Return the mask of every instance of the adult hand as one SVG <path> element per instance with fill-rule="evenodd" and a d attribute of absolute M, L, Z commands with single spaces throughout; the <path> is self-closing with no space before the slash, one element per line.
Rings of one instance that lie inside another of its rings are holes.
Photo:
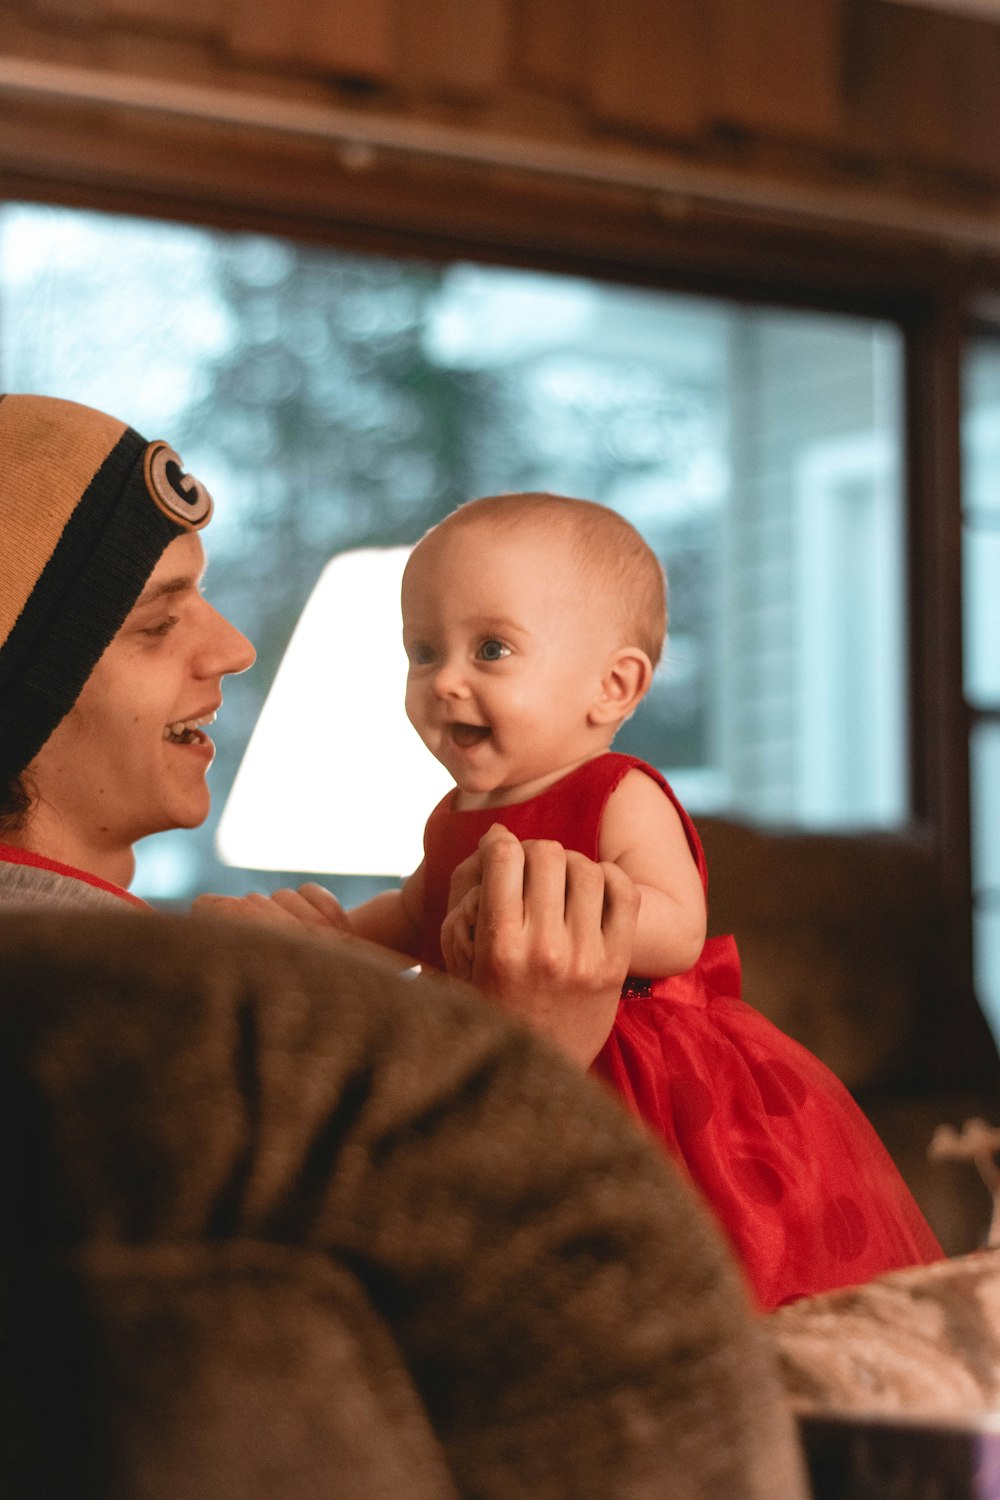
<path fill-rule="evenodd" d="M 334 896 L 316 882 L 308 882 L 296 890 L 280 889 L 269 896 L 253 893 L 243 897 L 231 897 L 207 894 L 197 897 L 192 904 L 192 913 L 198 915 L 213 915 L 283 927 L 307 926 L 313 930 L 340 937 L 351 932 L 350 920 Z"/>
<path fill-rule="evenodd" d="M 451 884 L 449 916 L 442 929 L 442 945 L 447 971 L 466 978 L 545 1037 L 580 1065 L 587 1068 L 600 1051 L 614 1024 L 622 984 L 627 974 L 639 910 L 640 894 L 628 876 L 613 863 L 597 863 L 552 841 L 520 841 L 504 827 L 495 824 L 481 841 L 478 853 L 457 868 Z M 463 961 L 463 931 L 468 942 L 469 913 L 475 911 L 471 971 Z"/>

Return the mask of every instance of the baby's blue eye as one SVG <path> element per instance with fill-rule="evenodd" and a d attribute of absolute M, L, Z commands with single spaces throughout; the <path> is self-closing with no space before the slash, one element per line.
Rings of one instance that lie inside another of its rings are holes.
<path fill-rule="evenodd" d="M 499 661 L 510 654 L 510 649 L 502 641 L 495 639 L 488 639 L 482 643 L 477 654 L 480 659 L 489 662 Z"/>
<path fill-rule="evenodd" d="M 417 641 L 410 644 L 407 648 L 407 653 L 410 663 L 415 666 L 425 666 L 431 664 L 434 659 L 434 653 L 432 647 L 426 643 Z"/>

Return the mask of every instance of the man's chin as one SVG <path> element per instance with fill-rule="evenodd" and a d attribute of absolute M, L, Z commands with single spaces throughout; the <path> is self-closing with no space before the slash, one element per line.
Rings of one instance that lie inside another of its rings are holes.
<path fill-rule="evenodd" d="M 211 808 L 211 800 L 206 790 L 205 800 L 195 799 L 188 799 L 183 804 L 164 809 L 156 820 L 155 826 L 148 828 L 141 837 L 148 837 L 167 832 L 179 830 L 193 830 L 205 823 Z"/>
<path fill-rule="evenodd" d="M 210 800 L 206 799 L 204 807 L 196 811 L 192 810 L 183 821 L 179 819 L 175 826 L 180 829 L 194 829 L 204 824 L 210 811 Z"/>

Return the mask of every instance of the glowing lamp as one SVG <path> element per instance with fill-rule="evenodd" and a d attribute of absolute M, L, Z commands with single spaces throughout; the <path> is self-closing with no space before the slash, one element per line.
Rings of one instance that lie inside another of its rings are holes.
<path fill-rule="evenodd" d="M 298 622 L 249 743 L 221 817 L 216 841 L 224 863 L 257 869 L 392 876 L 408 874 L 422 859 L 422 828 L 431 809 L 454 782 L 428 752 L 406 718 L 404 708 L 406 665 L 401 638 L 398 590 L 409 548 L 359 550 L 338 555 L 325 567 Z"/>

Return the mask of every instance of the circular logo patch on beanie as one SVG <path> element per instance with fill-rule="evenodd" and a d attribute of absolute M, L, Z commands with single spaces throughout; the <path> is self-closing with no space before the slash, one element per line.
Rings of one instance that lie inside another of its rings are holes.
<path fill-rule="evenodd" d="M 166 442 L 159 441 L 148 444 L 144 460 L 144 474 L 147 487 L 158 508 L 174 522 L 190 530 L 200 529 L 208 523 L 212 515 L 213 501 L 207 489 L 198 479 L 184 471 L 177 453 Z"/>

